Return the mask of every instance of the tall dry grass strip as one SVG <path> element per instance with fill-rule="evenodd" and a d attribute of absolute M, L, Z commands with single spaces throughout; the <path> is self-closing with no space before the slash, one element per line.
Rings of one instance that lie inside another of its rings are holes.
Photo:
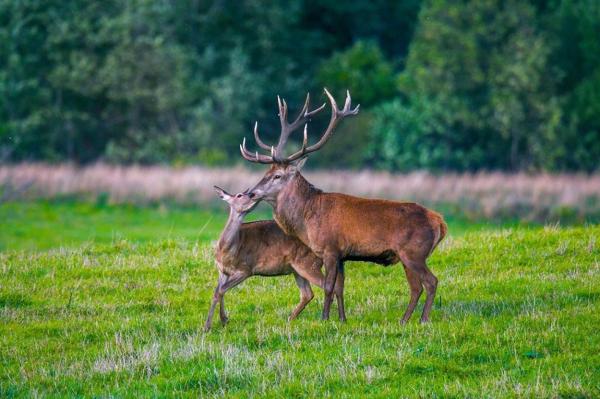
<path fill-rule="evenodd" d="M 317 186 L 327 191 L 334 191 L 363 196 L 415 201 L 473 217 L 498 218 L 517 218 L 542 221 L 566 219 L 600 219 L 600 175 L 568 174 L 541 174 L 537 175 L 494 173 L 454 174 L 435 175 L 425 172 L 415 172 L 406 174 L 366 171 L 321 171 L 306 173 L 306 177 Z M 212 201 L 215 197 L 212 186 L 218 185 L 233 191 L 245 189 L 259 180 L 263 172 L 238 167 L 230 169 L 213 169 L 197 167 L 173 168 L 158 166 L 115 166 L 100 164 L 80 168 L 72 165 L 50 165 L 34 163 L 0 166 L 0 200 L 10 200 L 72 196 L 94 198 L 100 195 L 115 203 L 129 202 L 142 203 L 168 200 L 184 203 L 204 203 Z"/>

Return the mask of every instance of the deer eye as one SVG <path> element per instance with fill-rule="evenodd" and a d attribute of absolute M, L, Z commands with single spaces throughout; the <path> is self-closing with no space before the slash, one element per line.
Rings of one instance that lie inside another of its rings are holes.
<path fill-rule="evenodd" d="M 236 194 L 238 195 L 235 197 L 240 198 L 242 197 L 242 194 Z"/>
<path fill-rule="evenodd" d="M 280 179 L 281 177 L 281 175 L 276 175 L 275 174 L 274 179 Z"/>

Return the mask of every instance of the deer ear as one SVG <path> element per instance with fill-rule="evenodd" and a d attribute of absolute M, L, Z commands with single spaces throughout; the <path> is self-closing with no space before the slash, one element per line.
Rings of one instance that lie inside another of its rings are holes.
<path fill-rule="evenodd" d="M 214 186 L 215 191 L 217 192 L 220 198 L 226 201 L 228 201 L 231 197 L 232 196 L 223 189 L 217 186 Z"/>
<path fill-rule="evenodd" d="M 300 171 L 304 166 L 308 158 L 309 157 L 305 156 L 293 162 L 292 161 L 291 165 L 295 171 Z"/>

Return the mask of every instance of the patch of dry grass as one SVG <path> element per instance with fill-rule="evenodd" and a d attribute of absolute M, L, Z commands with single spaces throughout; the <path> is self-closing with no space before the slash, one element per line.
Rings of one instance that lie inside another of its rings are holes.
<path fill-rule="evenodd" d="M 598 220 L 600 216 L 600 175 L 570 174 L 540 174 L 534 175 L 497 173 L 451 174 L 435 175 L 425 172 L 415 172 L 406 174 L 366 171 L 313 171 L 305 173 L 308 180 L 318 187 L 328 191 L 342 192 L 362 196 L 416 201 L 431 206 L 443 207 L 446 212 L 454 212 L 475 218 L 517 218 L 540 221 L 559 220 Z M 99 164 L 81 168 L 71 165 L 26 164 L 0 166 L 0 199 L 47 198 L 62 196 L 107 196 L 109 201 L 116 203 L 129 202 L 139 203 L 171 200 L 182 203 L 205 203 L 214 200 L 213 185 L 220 185 L 233 191 L 245 189 L 259 180 L 263 172 L 240 167 L 227 169 L 193 167 L 173 168 L 158 166 L 114 166 Z"/>

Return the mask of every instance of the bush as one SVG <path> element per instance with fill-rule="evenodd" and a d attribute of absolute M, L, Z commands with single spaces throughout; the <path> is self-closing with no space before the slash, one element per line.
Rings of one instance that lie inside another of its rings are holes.
<path fill-rule="evenodd" d="M 347 89 L 351 92 L 355 102 L 367 107 L 389 99 L 397 94 L 396 77 L 392 64 L 388 62 L 379 47 L 373 42 L 367 42 L 359 41 L 347 50 L 335 54 L 321 64 L 317 74 L 317 80 L 322 86 L 327 87 L 336 98 L 343 98 Z"/>

